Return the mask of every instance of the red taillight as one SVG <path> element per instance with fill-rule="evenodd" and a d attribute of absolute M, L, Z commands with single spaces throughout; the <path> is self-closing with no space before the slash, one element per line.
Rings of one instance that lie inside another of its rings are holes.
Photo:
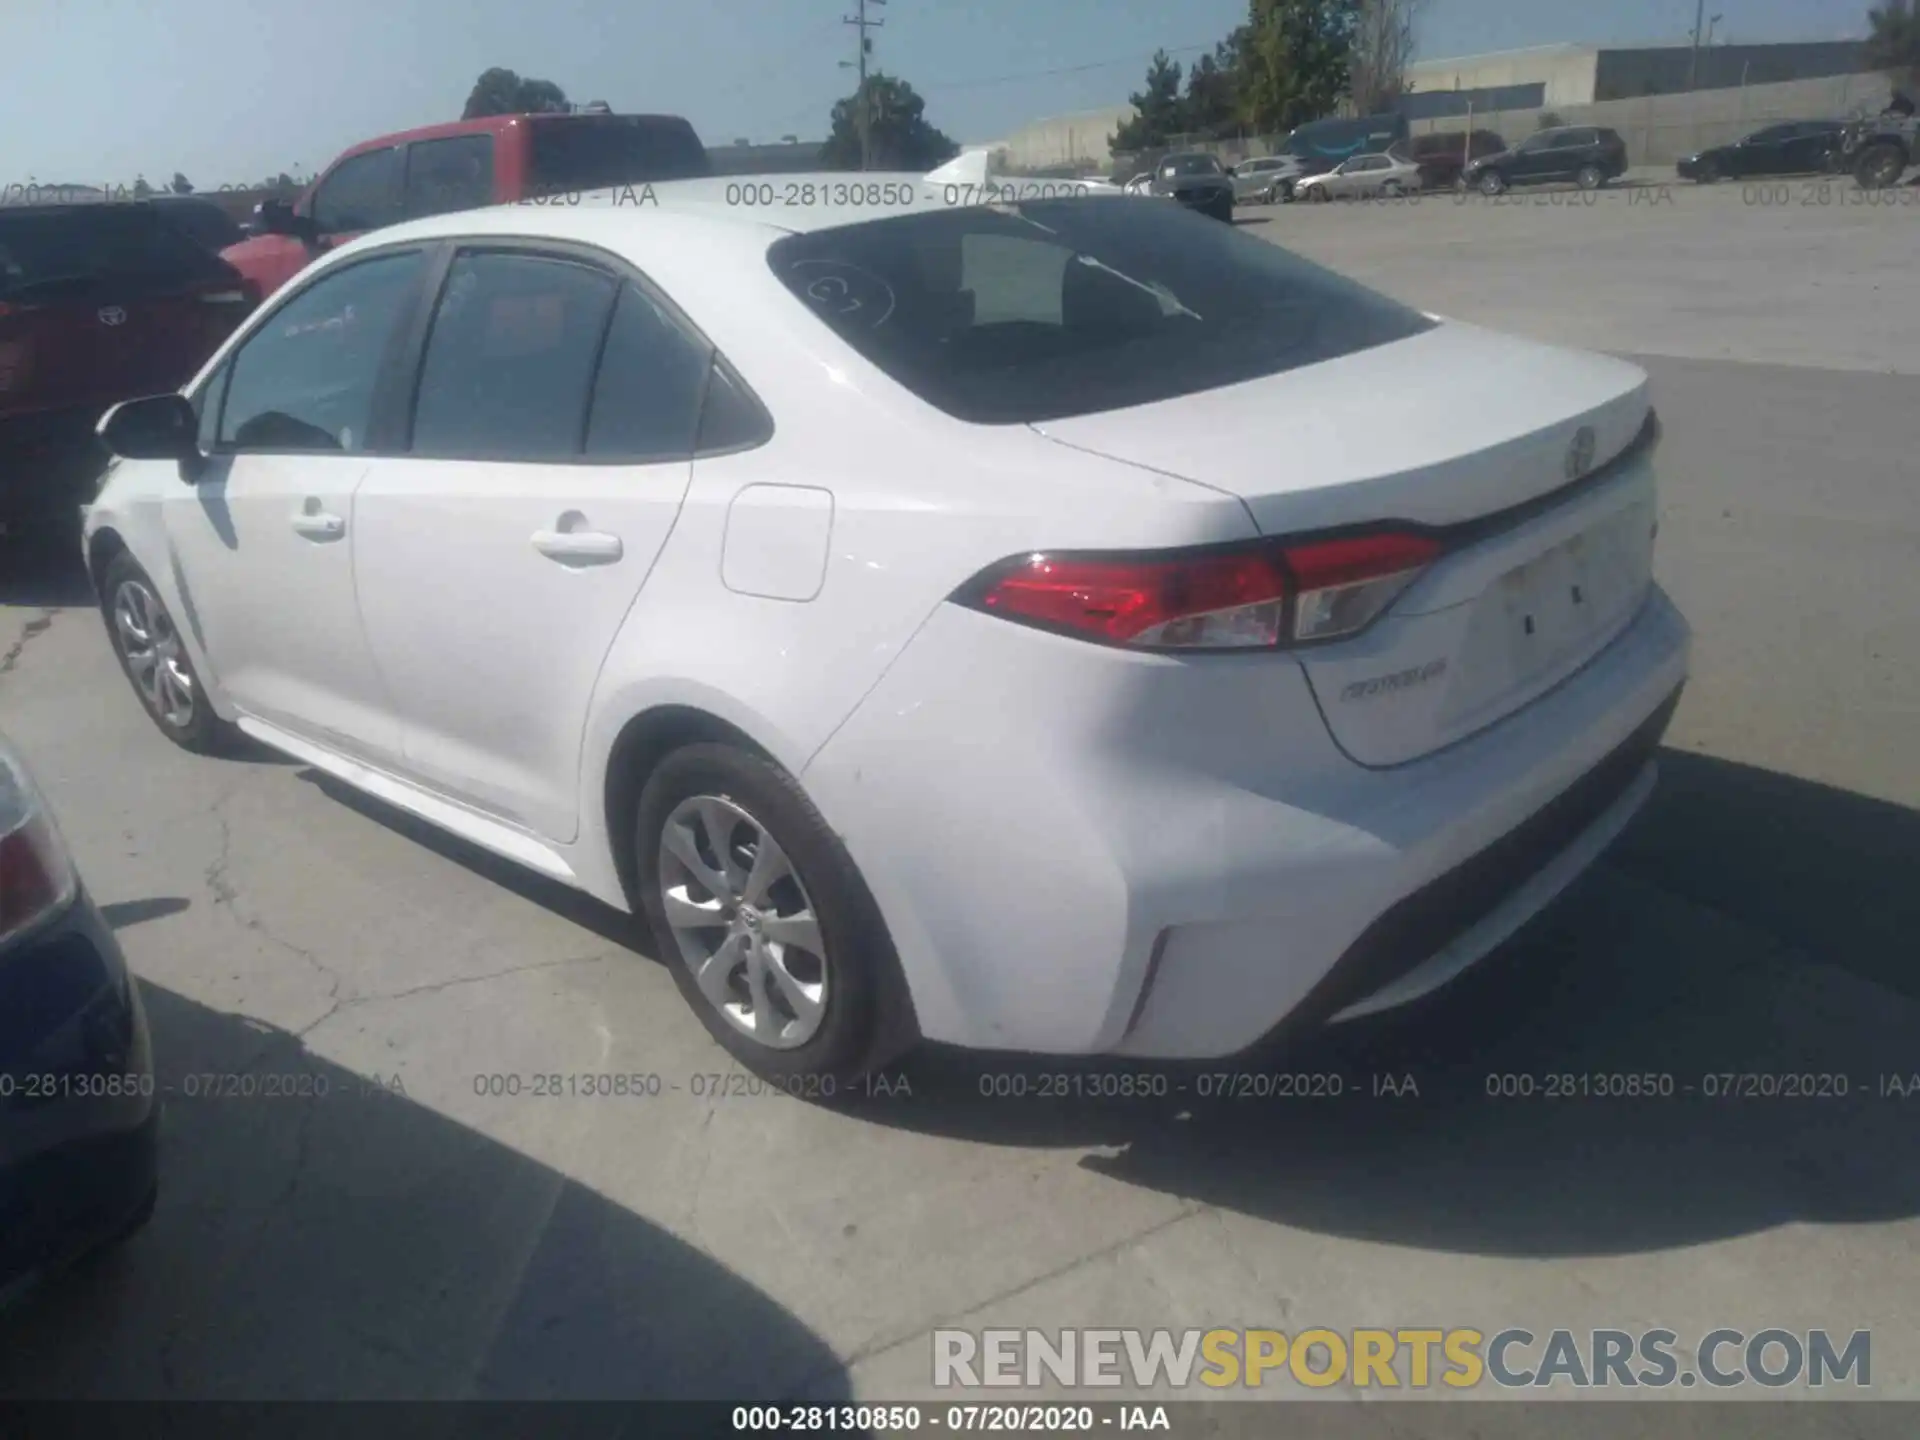
<path fill-rule="evenodd" d="M 0 943 L 31 926 L 68 903 L 76 893 L 77 881 L 63 842 L 24 769 L 4 748 L 0 748 Z"/>
<path fill-rule="evenodd" d="M 1403 532 L 1297 543 L 1274 542 L 1170 555 L 1032 554 L 994 565 L 954 597 L 963 604 L 1021 622 L 1108 643 L 1151 649 L 1268 649 L 1297 641 L 1320 641 L 1353 634 L 1374 620 L 1442 550 L 1438 540 Z"/>

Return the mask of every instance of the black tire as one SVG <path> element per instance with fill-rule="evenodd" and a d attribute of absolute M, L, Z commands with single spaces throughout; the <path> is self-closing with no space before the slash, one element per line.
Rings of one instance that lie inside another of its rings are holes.
<path fill-rule="evenodd" d="M 1496 197 L 1505 193 L 1508 188 L 1506 178 L 1497 170 L 1489 169 L 1481 173 L 1477 178 L 1476 184 L 1481 194 L 1490 197 Z"/>
<path fill-rule="evenodd" d="M 762 756 L 729 744 L 699 743 L 672 752 L 654 771 L 640 795 L 635 818 L 636 881 L 658 957 L 669 967 L 684 998 L 717 1042 L 751 1071 L 774 1082 L 852 1081 L 879 1068 L 915 1043 L 898 960 L 877 908 L 849 853 L 790 774 Z M 683 802 L 698 796 L 717 796 L 740 808 L 786 853 L 819 927 L 823 956 L 812 957 L 825 984 L 824 1016 L 810 1038 L 792 1048 L 776 1048 L 743 1032 L 703 992 L 667 916 L 661 869 L 664 832 L 670 816 Z M 832 1089 L 795 1089 L 795 1093 L 829 1096 Z"/>
<path fill-rule="evenodd" d="M 1602 187 L 1606 182 L 1607 177 L 1605 171 L 1599 166 L 1590 164 L 1580 167 L 1575 173 L 1575 182 L 1582 191 L 1592 191 Z"/>
<path fill-rule="evenodd" d="M 238 747 L 240 733 L 214 712 L 203 685 L 184 646 L 180 647 L 175 661 L 189 683 L 191 705 L 183 720 L 171 713 L 143 687 L 129 653 L 128 642 L 116 620 L 116 608 L 124 587 L 138 585 L 151 600 L 155 617 L 176 637 L 179 631 L 150 577 L 128 552 L 123 551 L 110 562 L 101 581 L 100 603 L 111 646 L 142 707 L 162 733 L 185 750 L 210 755 L 226 753 Z"/>
<path fill-rule="evenodd" d="M 1897 182 L 1907 167 L 1908 156 L 1897 144 L 1879 143 L 1868 146 L 1858 157 L 1854 167 L 1855 182 L 1863 189 L 1876 190 L 1891 187 Z"/>
<path fill-rule="evenodd" d="M 1717 168 L 1710 163 L 1703 162 L 1697 169 L 1693 178 L 1696 184 L 1707 185 L 1717 183 L 1722 177 Z"/>
<path fill-rule="evenodd" d="M 1311 203 L 1319 204 L 1331 202 L 1332 197 L 1325 185 L 1310 187 L 1309 192 L 1309 199 Z"/>

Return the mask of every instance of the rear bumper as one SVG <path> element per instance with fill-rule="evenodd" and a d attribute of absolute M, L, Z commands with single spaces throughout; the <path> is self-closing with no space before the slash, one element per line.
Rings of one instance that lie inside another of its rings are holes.
<path fill-rule="evenodd" d="M 806 769 L 803 781 L 866 875 L 901 957 L 923 1034 L 952 1044 L 1041 1053 L 1213 1059 L 1249 1048 L 1281 1026 L 1317 1024 L 1366 1007 L 1371 996 L 1399 1003 L 1444 981 L 1516 928 L 1592 859 L 1645 795 L 1647 766 L 1687 671 L 1686 622 L 1656 588 L 1628 629 L 1558 688 L 1481 734 L 1412 764 L 1367 771 L 1335 749 L 1296 662 L 1274 657 L 1142 658 L 1048 636 L 950 607 L 938 613 L 862 707 Z"/>
<path fill-rule="evenodd" d="M 84 894 L 61 918 L 0 952 L 0 1300 L 17 1283 L 69 1261 L 119 1232 L 152 1194 L 156 1184 L 159 1115 L 146 1017 L 139 993 L 110 930 Z"/>

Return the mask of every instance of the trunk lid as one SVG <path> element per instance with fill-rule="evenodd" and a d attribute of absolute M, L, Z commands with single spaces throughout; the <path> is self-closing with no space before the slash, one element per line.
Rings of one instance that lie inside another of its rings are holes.
<path fill-rule="evenodd" d="M 1406 764 L 1465 738 L 1522 708 L 1592 658 L 1626 627 L 1649 589 L 1656 503 L 1645 374 L 1622 361 L 1522 341 L 1450 322 L 1412 338 L 1280 375 L 1122 411 L 1040 423 L 1035 428 L 1055 441 L 1234 494 L 1264 534 L 1279 537 L 1391 522 L 1438 532 L 1449 547 L 1374 625 L 1350 640 L 1296 650 L 1335 741 L 1362 766 Z"/>

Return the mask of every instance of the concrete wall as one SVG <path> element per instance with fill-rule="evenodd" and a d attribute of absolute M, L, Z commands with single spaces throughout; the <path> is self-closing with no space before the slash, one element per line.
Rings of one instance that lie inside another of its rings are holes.
<path fill-rule="evenodd" d="M 1592 46 L 1552 45 L 1476 56 L 1418 62 L 1409 68 L 1407 77 L 1417 92 L 1502 87 L 1544 83 L 1546 88 L 1544 103 L 1547 108 L 1590 103 L 1595 97 L 1596 74 L 1601 52 Z"/>
<path fill-rule="evenodd" d="M 1104 172 L 1111 162 L 1111 136 L 1136 112 L 1131 103 L 1041 120 L 997 141 L 969 142 L 969 147 L 986 143 L 1004 151 L 1004 163 L 1012 169 L 1034 169 L 1088 162 Z"/>
<path fill-rule="evenodd" d="M 1690 45 L 1599 51 L 1596 81 L 1591 100 L 1601 102 L 1638 98 L 1650 94 L 1672 94 L 1694 89 L 1737 88 L 1742 84 L 1763 85 L 1855 74 L 1864 69 L 1863 44 L 1857 41 L 1742 45 L 1710 45 L 1699 50 L 1697 68 Z"/>

